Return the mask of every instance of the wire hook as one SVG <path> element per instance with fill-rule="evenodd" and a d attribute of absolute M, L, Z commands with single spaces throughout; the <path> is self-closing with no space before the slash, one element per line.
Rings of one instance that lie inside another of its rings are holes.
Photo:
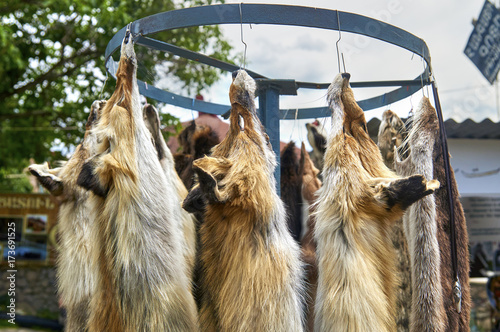
<path fill-rule="evenodd" d="M 243 31 L 242 12 L 242 3 L 239 3 L 240 21 L 240 37 L 241 41 L 244 45 L 244 54 L 242 66 L 240 69 L 242 68 L 246 68 L 246 62 L 247 46 L 246 42 L 244 40 Z"/>
<path fill-rule="evenodd" d="M 336 13 L 337 15 L 337 19 L 338 27 L 339 37 L 336 43 L 336 47 L 338 62 L 339 73 L 341 73 L 340 58 L 341 56 L 342 58 L 342 60 L 344 72 L 346 72 L 345 64 L 344 59 L 343 53 L 340 53 L 339 55 L 339 43 L 342 38 L 341 33 L 340 22 L 339 13 L 337 9 Z"/>

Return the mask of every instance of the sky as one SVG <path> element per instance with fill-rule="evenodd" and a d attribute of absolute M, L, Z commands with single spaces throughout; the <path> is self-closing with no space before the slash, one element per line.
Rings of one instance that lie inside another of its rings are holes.
<path fill-rule="evenodd" d="M 472 19 L 478 17 L 483 5 L 483 0 L 463 0 L 423 1 L 405 0 L 360 1 L 304 0 L 266 0 L 267 4 L 278 4 L 297 5 L 345 11 L 371 17 L 396 26 L 411 33 L 425 41 L 430 51 L 432 67 L 439 91 L 444 118 L 452 118 L 459 122 L 469 118 L 479 123 L 487 117 L 496 122 L 500 121 L 497 103 L 498 87 L 490 85 L 475 66 L 462 52 L 473 29 Z M 247 68 L 274 79 L 292 79 L 303 81 L 328 83 L 339 73 L 336 45 L 339 36 L 338 31 L 286 26 L 247 25 L 222 25 L 222 31 L 237 52 L 244 53 L 244 46 L 241 40 L 241 29 L 243 29 L 243 39 L 247 46 L 246 58 Z M 344 57 L 346 71 L 351 74 L 351 81 L 407 80 L 413 79 L 423 71 L 424 65 L 420 57 L 396 46 L 355 34 L 343 33 L 339 45 Z M 280 108 L 289 109 L 326 106 L 325 90 L 299 90 L 298 96 L 281 96 Z M 417 107 L 422 96 L 433 97 L 430 88 L 425 88 L 412 96 L 394 104 L 365 112 L 366 118 L 380 117 L 383 111 L 389 108 L 402 117 L 407 117 L 412 107 Z M 280 122 L 281 141 L 293 140 L 298 143 L 306 138 L 305 123 L 313 120 L 284 120 Z M 229 105 L 228 94 L 231 77 L 228 73 L 208 91 L 203 92 L 204 100 Z M 373 89 L 359 88 L 354 90 L 355 97 L 360 100 L 387 92 L 395 88 Z M 191 120 L 197 113 L 167 105 L 161 110 L 175 115 L 183 121 Z M 328 131 L 329 122 L 326 118 L 320 120 Z M 263 3 L 259 1 L 247 0 L 243 3 Z M 226 0 L 226 3 L 239 3 L 238 1 Z"/>

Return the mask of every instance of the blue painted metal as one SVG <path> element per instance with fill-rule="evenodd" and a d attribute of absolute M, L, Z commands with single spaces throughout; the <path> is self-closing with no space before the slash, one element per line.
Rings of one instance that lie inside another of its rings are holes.
<path fill-rule="evenodd" d="M 216 59 L 163 42 L 152 39 L 144 36 L 167 30 L 204 25 L 249 23 L 260 24 L 290 25 L 334 30 L 338 30 L 337 16 L 340 22 L 341 31 L 356 33 L 384 41 L 406 49 L 422 57 L 428 63 L 426 68 L 418 79 L 411 81 L 358 82 L 351 82 L 351 87 L 398 86 L 402 87 L 377 97 L 358 102 L 365 111 L 384 106 L 407 97 L 419 90 L 408 86 L 416 87 L 429 84 L 431 80 L 430 57 L 428 48 L 424 41 L 406 31 L 380 21 L 367 17 L 350 13 L 333 10 L 299 6 L 252 4 L 225 4 L 187 8 L 157 14 L 133 22 L 131 27 L 132 33 L 137 37 L 137 43 L 144 46 L 158 49 L 231 72 L 239 68 L 233 64 L 226 63 Z M 163 90 L 145 89 L 141 88 L 141 93 L 148 97 L 177 106 L 197 110 L 202 107 L 204 112 L 214 114 L 223 114 L 231 107 L 206 102 L 196 103 L 198 108 L 191 108 L 191 99 L 174 95 Z M 108 43 L 105 54 L 106 58 L 106 67 L 114 78 L 113 61 L 111 55 L 120 48 L 126 28 L 124 26 Z M 311 109 L 299 109 L 297 118 L 314 118 L 323 113 L 317 108 Z M 296 82 L 297 88 L 309 88 L 324 89 L 328 88 L 329 83 Z M 255 78 L 265 78 L 265 76 L 248 70 L 251 76 Z"/>
<path fill-rule="evenodd" d="M 277 166 L 275 169 L 276 189 L 279 196 L 280 194 L 280 136 L 280 126 L 279 101 L 280 91 L 279 86 L 269 83 L 259 84 L 259 108 L 258 113 L 261 121 L 265 128 L 274 152 L 276 155 Z"/>
<path fill-rule="evenodd" d="M 165 42 L 146 37 L 148 35 L 169 30 L 197 26 L 223 24 L 257 24 L 286 25 L 335 30 L 363 35 L 384 41 L 408 50 L 422 57 L 426 63 L 426 67 L 421 75 L 414 80 L 402 81 L 352 82 L 351 87 L 401 86 L 401 87 L 379 96 L 357 102 L 365 111 L 393 103 L 409 96 L 431 82 L 430 56 L 427 46 L 423 40 L 399 28 L 371 18 L 351 13 L 310 7 L 282 5 L 252 4 L 222 4 L 181 9 L 157 14 L 137 20 L 131 24 L 131 30 L 137 44 L 167 52 L 191 60 L 232 72 L 240 67 Z M 279 110 L 279 96 L 285 94 L 296 94 L 297 88 L 318 89 L 326 89 L 329 83 L 298 82 L 291 80 L 270 79 L 255 72 L 246 70 L 259 83 L 259 111 L 261 120 L 268 134 L 279 164 L 280 151 L 279 140 L 279 119 L 304 119 L 330 116 L 330 112 L 326 107 L 286 110 Z M 139 91 L 145 96 L 172 105 L 213 114 L 221 115 L 230 111 L 230 106 L 201 101 L 177 95 L 139 81 Z M 114 78 L 117 65 L 112 56 L 120 47 L 127 27 L 125 27 L 116 33 L 108 44 L 105 53 L 107 70 Z M 280 170 L 277 166 L 275 175 L 279 192 Z"/>
<path fill-rule="evenodd" d="M 136 44 L 163 51 L 171 53 L 187 59 L 195 61 L 230 72 L 240 69 L 240 67 L 232 64 L 209 57 L 205 55 L 182 48 L 174 45 L 146 37 L 140 36 L 135 42 Z M 266 77 L 252 71 L 246 70 L 249 75 L 256 79 L 259 78 L 266 78 Z"/>

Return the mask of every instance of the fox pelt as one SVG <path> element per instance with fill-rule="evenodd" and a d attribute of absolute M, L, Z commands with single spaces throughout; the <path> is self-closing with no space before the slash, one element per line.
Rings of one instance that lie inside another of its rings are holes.
<path fill-rule="evenodd" d="M 182 151 L 174 154 L 175 168 L 187 189 L 189 189 L 193 186 L 194 180 L 194 172 L 192 166 L 193 161 L 211 153 L 211 149 L 220 142 L 217 133 L 209 126 L 197 126 L 194 120 L 186 127 L 182 130 L 178 136 L 178 140 Z"/>
<path fill-rule="evenodd" d="M 407 332 L 410 328 L 411 301 L 407 300 L 412 298 L 412 291 L 410 258 L 407 241 L 403 228 L 403 220 L 396 222 L 393 227 L 392 241 L 396 251 L 397 263 L 397 268 L 399 279 L 397 294 L 396 310 L 397 314 L 396 320 L 398 332 Z M 400 147 L 403 141 L 406 136 L 405 125 L 398 115 L 390 110 L 384 111 L 378 133 L 378 140 L 377 144 L 380 149 L 384 162 L 389 169 L 394 170 L 394 149 Z"/>
<path fill-rule="evenodd" d="M 291 140 L 281 152 L 280 167 L 281 174 L 280 179 L 281 197 L 288 215 L 288 227 L 294 239 L 298 242 L 300 242 L 302 231 L 303 214 L 302 209 L 302 197 L 301 193 L 302 187 L 302 177 L 299 173 L 299 161 L 295 151 L 296 149 L 295 143 Z"/>
<path fill-rule="evenodd" d="M 323 169 L 323 185 L 319 192 L 316 215 L 315 236 L 316 241 L 319 276 L 315 310 L 315 331 L 396 331 L 395 312 L 395 293 L 397 282 L 395 275 L 395 254 L 390 238 L 393 224 L 411 204 L 432 193 L 440 184 L 434 180 L 427 181 L 423 175 L 415 175 L 404 178 L 400 178 L 387 168 L 382 159 L 379 149 L 369 136 L 363 111 L 355 101 L 353 93 L 349 86 L 349 73 L 338 74 L 328 89 L 328 100 L 332 115 L 332 129 L 328 138 Z"/>
<path fill-rule="evenodd" d="M 396 168 L 398 173 L 405 174 L 420 169 L 440 181 L 441 186 L 432 197 L 432 202 L 423 201 L 421 206 L 416 204 L 405 218 L 405 232 L 408 238 L 412 263 L 413 302 L 411 323 L 413 331 L 469 331 L 470 309 L 469 265 L 468 238 L 465 219 L 454 175 L 453 169 L 450 168 L 451 187 L 454 206 L 458 271 L 458 275 L 462 289 L 461 313 L 459 313 L 453 295 L 452 290 L 455 280 L 451 259 L 450 230 L 450 216 L 447 183 L 444 165 L 444 157 L 436 110 L 425 96 L 420 103 L 413 117 L 413 122 L 403 151 L 409 151 L 409 157 L 401 161 L 401 157 L 397 157 Z M 422 243 L 426 236 L 432 236 L 433 240 Z M 425 199 L 431 201 L 431 197 Z"/>
<path fill-rule="evenodd" d="M 276 158 L 261 124 L 257 117 L 254 100 L 255 82 L 243 69 L 234 73 L 229 95 L 231 103 L 230 130 L 221 143 L 214 147 L 212 155 L 194 161 L 193 167 L 198 177 L 198 182 L 189 193 L 183 206 L 190 211 L 199 209 L 198 202 L 200 195 L 206 202 L 204 221 L 200 228 L 201 240 L 200 257 L 203 274 L 201 280 L 202 300 L 200 319 L 204 331 L 277 331 L 290 332 L 303 330 L 302 313 L 302 267 L 298 245 L 287 230 L 284 207 L 277 194 L 274 173 Z"/>
<path fill-rule="evenodd" d="M 301 150 L 301 157 L 299 167 L 299 173 L 302 178 L 302 189 L 301 191 L 303 204 L 304 218 L 306 222 L 303 226 L 303 236 L 301 240 L 301 247 L 302 259 L 305 264 L 306 296 L 306 305 L 305 309 L 306 325 L 306 331 L 310 332 L 314 331 L 314 307 L 317 289 L 318 269 L 316 258 L 316 244 L 314 239 L 315 219 L 315 204 L 317 197 L 317 193 L 322 184 L 318 177 L 319 171 L 314 164 L 305 148 L 304 142 L 302 143 Z"/>
<path fill-rule="evenodd" d="M 92 257 L 95 246 L 92 240 L 95 236 L 94 213 L 89 206 L 88 199 L 89 193 L 76 184 L 79 173 L 86 159 L 90 157 L 96 144 L 96 138 L 92 130 L 95 126 L 100 115 L 101 110 L 107 102 L 103 101 L 95 101 L 92 105 L 86 125 L 86 130 L 82 143 L 77 146 L 72 156 L 63 166 L 53 169 L 49 169 L 48 164 L 38 165 L 30 165 L 29 170 L 38 180 L 40 184 L 50 192 L 59 201 L 58 226 L 58 235 L 60 247 L 57 258 L 57 286 L 61 304 L 66 310 L 65 330 L 69 332 L 85 331 L 88 322 L 90 301 L 94 294 L 96 281 L 98 277 L 93 264 Z"/>
<path fill-rule="evenodd" d="M 95 293 L 90 304 L 89 331 L 114 331 L 118 332 L 155 331 L 198 331 L 197 310 L 191 290 L 188 265 L 185 258 L 181 217 L 181 206 L 175 188 L 167 178 L 161 165 L 157 150 L 152 142 L 152 136 L 144 121 L 136 75 L 137 61 L 133 46 L 133 37 L 128 29 L 122 44 L 115 91 L 102 110 L 100 119 L 95 130 L 98 142 L 95 156 L 86 161 L 77 179 L 79 185 L 91 191 L 90 201 L 93 211 L 97 211 L 95 222 L 99 230 L 93 242 L 99 249 L 92 259 L 99 272 Z"/>
<path fill-rule="evenodd" d="M 323 163 L 327 140 L 325 130 L 317 119 L 314 122 L 306 124 L 307 133 L 307 137 L 310 144 L 312 148 L 310 155 L 311 159 L 316 167 L 321 171 L 323 167 Z"/>

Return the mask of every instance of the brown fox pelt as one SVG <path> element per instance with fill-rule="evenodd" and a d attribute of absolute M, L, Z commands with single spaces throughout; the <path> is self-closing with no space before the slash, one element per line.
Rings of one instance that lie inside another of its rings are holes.
<path fill-rule="evenodd" d="M 295 151 L 296 147 L 294 142 L 290 141 L 281 152 L 280 163 L 280 169 L 281 173 L 280 180 L 281 197 L 288 215 L 288 227 L 294 239 L 298 242 L 300 242 L 302 231 L 302 225 L 303 221 L 302 214 L 302 197 L 301 193 L 302 187 L 302 178 L 299 173 L 299 162 L 298 157 Z"/>
<path fill-rule="evenodd" d="M 222 142 L 213 149 L 212 156 L 199 159 L 194 162 L 194 168 L 200 182 L 192 189 L 184 203 L 186 209 L 196 209 L 198 198 L 202 195 L 207 202 L 204 222 L 201 227 L 201 262 L 203 273 L 201 287 L 203 294 L 200 315 L 200 324 L 205 331 L 272 331 L 279 332 L 302 331 L 302 267 L 299 248 L 287 229 L 284 207 L 277 194 L 274 173 L 276 159 L 263 128 L 257 117 L 254 100 L 255 82 L 244 70 L 234 72 L 229 94 L 231 103 L 230 130 Z"/>
<path fill-rule="evenodd" d="M 328 139 L 323 170 L 323 185 L 320 190 L 316 214 L 315 236 L 317 244 L 317 251 L 319 274 L 315 313 L 315 331 L 396 331 L 395 312 L 395 293 L 397 282 L 395 275 L 395 254 L 390 238 L 392 232 L 391 225 L 401 217 L 405 209 L 416 201 L 432 193 L 440 184 L 434 180 L 428 181 L 421 175 L 399 178 L 385 166 L 378 148 L 368 135 L 365 118 L 362 110 L 355 101 L 352 91 L 349 86 L 349 74 L 345 73 L 338 75 L 330 86 L 328 92 L 328 100 L 332 113 L 332 129 Z"/>
<path fill-rule="evenodd" d="M 455 216 L 455 225 L 458 265 L 458 273 L 462 289 L 462 301 L 461 312 L 458 313 L 452 294 L 452 289 L 455 277 L 452 270 L 450 242 L 450 223 L 448 195 L 444 165 L 444 158 L 441 139 L 439 133 L 439 124 L 436 112 L 427 98 L 424 97 L 415 113 L 412 126 L 407 143 L 410 157 L 403 161 L 395 164 L 399 173 L 409 173 L 418 167 L 441 182 L 441 187 L 437 190 L 431 203 L 412 207 L 412 213 L 409 213 L 405 222 L 405 232 L 410 233 L 409 241 L 412 257 L 412 278 L 419 276 L 423 280 L 413 279 L 413 292 L 412 321 L 413 331 L 438 331 L 438 326 L 434 329 L 429 328 L 442 321 L 442 331 L 469 331 L 470 301 L 468 237 L 465 220 L 454 176 L 453 169 L 451 169 L 451 182 Z M 434 239 L 430 248 L 430 239 L 426 248 L 421 242 L 427 233 L 431 233 Z M 437 303 L 428 303 L 432 299 Z M 429 228 L 425 234 L 425 227 Z M 422 293 L 419 297 L 417 292 Z"/>
<path fill-rule="evenodd" d="M 188 269 L 183 251 L 184 241 L 181 226 L 181 209 L 175 187 L 170 184 L 160 163 L 157 151 L 152 143 L 152 137 L 144 122 L 136 78 L 137 64 L 132 37 L 127 30 L 121 49 L 121 56 L 117 72 L 117 81 L 115 91 L 104 107 L 98 124 L 95 129 L 98 140 L 96 155 L 85 163 L 78 178 L 78 184 L 95 193 L 89 198 L 93 210 L 97 211 L 96 224 L 99 230 L 97 238 L 93 241 L 99 250 L 93 259 L 99 273 L 96 290 L 90 305 L 91 310 L 88 327 L 89 331 L 159 331 L 198 331 L 196 306 L 192 295 Z"/>
<path fill-rule="evenodd" d="M 396 313 L 397 332 L 405 332 L 410 330 L 410 319 L 411 305 L 412 301 L 409 301 L 412 297 L 411 271 L 409 251 L 407 242 L 403 227 L 403 221 L 397 221 L 393 227 L 392 241 L 396 252 L 399 281 L 397 292 Z M 383 114 L 378 133 L 378 143 L 384 162 L 389 169 L 394 170 L 394 149 L 400 147 L 406 135 L 404 122 L 400 119 L 398 115 L 390 110 L 386 110 Z"/>
<path fill-rule="evenodd" d="M 148 104 L 143 107 L 143 115 L 146 126 L 152 135 L 153 143 L 156 149 L 160 163 L 165 173 L 166 178 L 168 182 L 168 186 L 176 188 L 177 199 L 175 200 L 181 204 L 188 194 L 187 190 L 179 176 L 175 170 L 174 160 L 172 155 L 161 132 L 159 113 L 153 105 Z M 184 238 L 183 243 L 184 256 L 188 267 L 189 276 L 192 280 L 192 275 L 195 264 L 196 249 L 196 230 L 195 226 L 196 222 L 194 215 L 181 208 L 181 226 Z"/>
<path fill-rule="evenodd" d="M 314 331 L 314 306 L 317 288 L 318 270 L 316 259 L 316 244 L 314 238 L 315 218 L 314 214 L 315 206 L 315 202 L 317 198 L 317 192 L 321 187 L 321 182 L 318 177 L 319 171 L 315 166 L 305 148 L 304 142 L 302 143 L 301 150 L 301 155 L 299 171 L 302 178 L 302 197 L 304 208 L 304 214 L 307 214 L 306 223 L 303 228 L 304 232 L 301 242 L 301 246 L 302 258 L 305 264 L 306 296 L 306 305 L 305 309 L 306 323 L 306 330 L 311 332 Z"/>
<path fill-rule="evenodd" d="M 57 283 L 60 300 L 67 313 L 65 331 L 72 332 L 86 331 L 90 300 L 93 294 L 97 277 L 91 261 L 92 252 L 95 248 L 92 242 L 93 214 L 89 207 L 88 200 L 88 192 L 76 184 L 77 178 L 84 162 L 91 154 L 90 150 L 96 146 L 95 136 L 91 130 L 96 123 L 105 101 L 96 101 L 92 105 L 86 126 L 86 131 L 82 143 L 78 145 L 72 157 L 61 167 L 49 169 L 47 164 L 29 166 L 29 170 L 48 191 L 57 198 L 60 203 L 58 218 L 58 232 L 60 248 L 58 252 L 57 265 Z"/>
<path fill-rule="evenodd" d="M 312 147 L 311 156 L 310 156 L 313 162 L 317 168 L 321 171 L 323 167 L 324 156 L 326 149 L 326 134 L 320 122 L 316 119 L 314 122 L 306 124 L 307 133 L 307 137 L 309 142 Z"/>
<path fill-rule="evenodd" d="M 174 154 L 175 166 L 177 172 L 188 190 L 192 188 L 194 181 L 194 172 L 192 166 L 193 161 L 206 155 L 210 155 L 210 151 L 215 145 L 219 143 L 219 139 L 217 133 L 208 126 L 197 126 L 194 120 L 187 127 L 182 130 L 178 137 L 179 144 L 183 152 Z"/>
<path fill-rule="evenodd" d="M 378 146 L 381 152 L 384 162 L 388 168 L 394 170 L 394 148 L 401 146 L 405 135 L 405 126 L 403 122 L 396 113 L 389 110 L 384 111 L 378 133 Z"/>

